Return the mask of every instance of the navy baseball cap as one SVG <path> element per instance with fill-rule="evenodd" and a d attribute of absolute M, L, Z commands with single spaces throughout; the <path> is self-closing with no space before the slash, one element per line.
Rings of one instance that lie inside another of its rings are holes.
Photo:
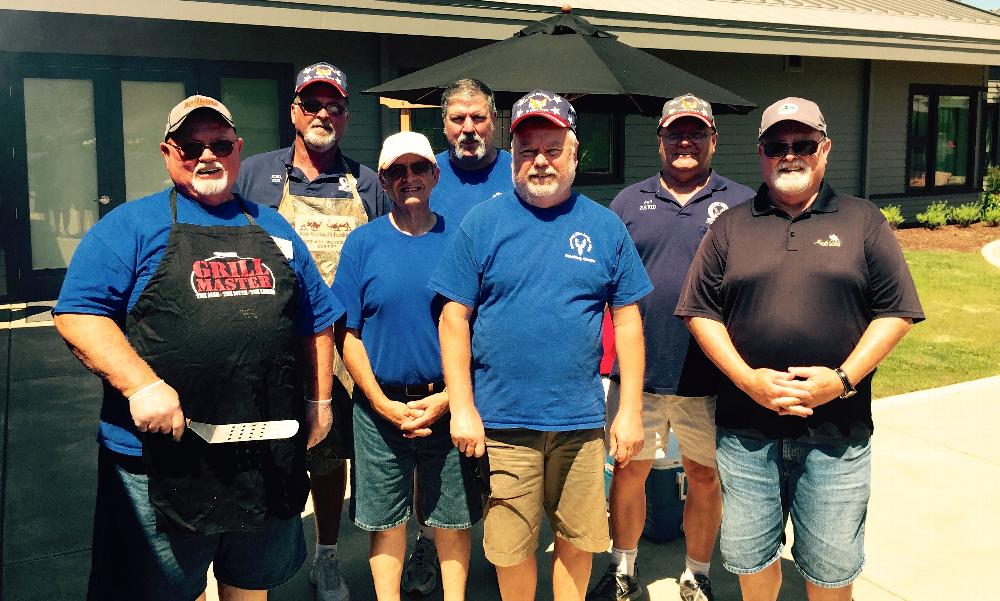
<path fill-rule="evenodd" d="M 513 133 L 519 124 L 529 117 L 542 117 L 557 125 L 576 131 L 577 121 L 577 114 L 575 108 L 564 98 L 554 93 L 543 90 L 534 90 L 521 98 L 514 105 L 512 109 L 510 132 Z"/>
<path fill-rule="evenodd" d="M 710 103 L 690 93 L 676 97 L 666 102 L 663 107 L 661 117 L 657 129 L 666 127 L 676 120 L 683 117 L 692 117 L 699 120 L 709 127 L 716 128 L 715 121 Z"/>
<path fill-rule="evenodd" d="M 305 88 L 315 83 L 326 83 L 334 86 L 346 99 L 348 96 L 346 75 L 338 68 L 328 63 L 321 62 L 309 66 L 300 71 L 296 77 L 295 88 L 295 93 L 298 94 Z"/>

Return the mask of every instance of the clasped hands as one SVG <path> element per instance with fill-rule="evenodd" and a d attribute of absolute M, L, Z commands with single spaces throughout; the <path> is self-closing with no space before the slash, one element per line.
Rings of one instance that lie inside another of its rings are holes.
<path fill-rule="evenodd" d="M 741 388 L 759 404 L 781 415 L 791 415 L 805 418 L 812 415 L 815 408 L 840 396 L 844 390 L 843 383 L 832 368 L 819 366 L 789 367 L 787 371 L 779 371 L 766 368 L 754 369 Z"/>
<path fill-rule="evenodd" d="M 404 403 L 386 398 L 382 402 L 373 403 L 373 408 L 382 416 L 402 431 L 405 438 L 416 438 L 428 436 L 432 431 L 430 427 L 448 411 L 449 404 L 447 391 L 442 391 L 417 400 Z"/>

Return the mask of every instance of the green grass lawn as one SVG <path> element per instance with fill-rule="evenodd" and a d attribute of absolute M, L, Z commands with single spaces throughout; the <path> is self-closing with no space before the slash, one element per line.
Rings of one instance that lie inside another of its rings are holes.
<path fill-rule="evenodd" d="M 873 383 L 873 395 L 877 398 L 991 376 L 1000 374 L 1000 269 L 987 263 L 979 253 L 963 253 L 951 251 L 907 251 L 905 255 L 910 265 L 927 319 L 913 328 L 880 367 Z"/>

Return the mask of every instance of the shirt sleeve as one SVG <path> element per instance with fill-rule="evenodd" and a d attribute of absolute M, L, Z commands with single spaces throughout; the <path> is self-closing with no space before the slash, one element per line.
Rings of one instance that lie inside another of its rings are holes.
<path fill-rule="evenodd" d="M 345 308 L 346 324 L 347 328 L 360 329 L 362 322 L 362 310 L 360 260 L 364 253 L 360 249 L 358 230 L 354 230 L 345 241 L 331 288 L 334 295 Z"/>
<path fill-rule="evenodd" d="M 618 247 L 618 255 L 609 297 L 611 306 L 619 307 L 634 303 L 651 292 L 653 287 L 633 241 L 622 225 L 622 234 Z"/>
<path fill-rule="evenodd" d="M 128 302 L 137 277 L 135 259 L 137 255 L 136 236 L 120 232 L 106 240 L 102 233 L 109 228 L 117 229 L 109 215 L 104 223 L 100 222 L 84 236 L 73 255 L 53 313 L 77 313 L 119 318 L 126 314 Z"/>
<path fill-rule="evenodd" d="M 469 234 L 464 223 L 453 236 L 428 285 L 432 290 L 449 299 L 470 307 L 478 306 L 482 269 L 476 258 L 473 239 Z"/>
<path fill-rule="evenodd" d="M 724 323 L 722 296 L 722 285 L 726 264 L 728 248 L 723 239 L 711 227 L 702 240 L 696 253 L 683 284 L 674 314 L 679 317 L 703 317 Z"/>
<path fill-rule="evenodd" d="M 910 317 L 916 323 L 925 318 L 912 277 L 895 235 L 887 221 L 883 220 L 866 239 L 866 261 L 869 279 L 869 305 L 873 318 L 884 317 Z"/>

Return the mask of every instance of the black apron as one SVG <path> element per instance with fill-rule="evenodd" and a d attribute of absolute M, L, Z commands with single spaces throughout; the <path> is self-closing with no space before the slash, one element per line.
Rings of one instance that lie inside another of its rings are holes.
<path fill-rule="evenodd" d="M 304 420 L 301 341 L 295 329 L 299 291 L 297 276 L 271 236 L 255 222 L 238 199 L 249 226 L 206 226 L 178 223 L 176 191 L 169 193 L 172 226 L 161 262 L 126 319 L 125 333 L 135 350 L 165 382 L 177 390 L 185 418 L 216 424 L 288 419 Z M 309 486 L 304 463 L 306 428 L 290 439 L 210 445 L 188 429 L 178 443 L 169 435 L 147 432 L 143 438 L 143 459 L 148 471 L 150 500 L 156 510 L 158 530 L 202 533 L 259 530 L 265 517 L 292 517 L 303 510 Z"/>

